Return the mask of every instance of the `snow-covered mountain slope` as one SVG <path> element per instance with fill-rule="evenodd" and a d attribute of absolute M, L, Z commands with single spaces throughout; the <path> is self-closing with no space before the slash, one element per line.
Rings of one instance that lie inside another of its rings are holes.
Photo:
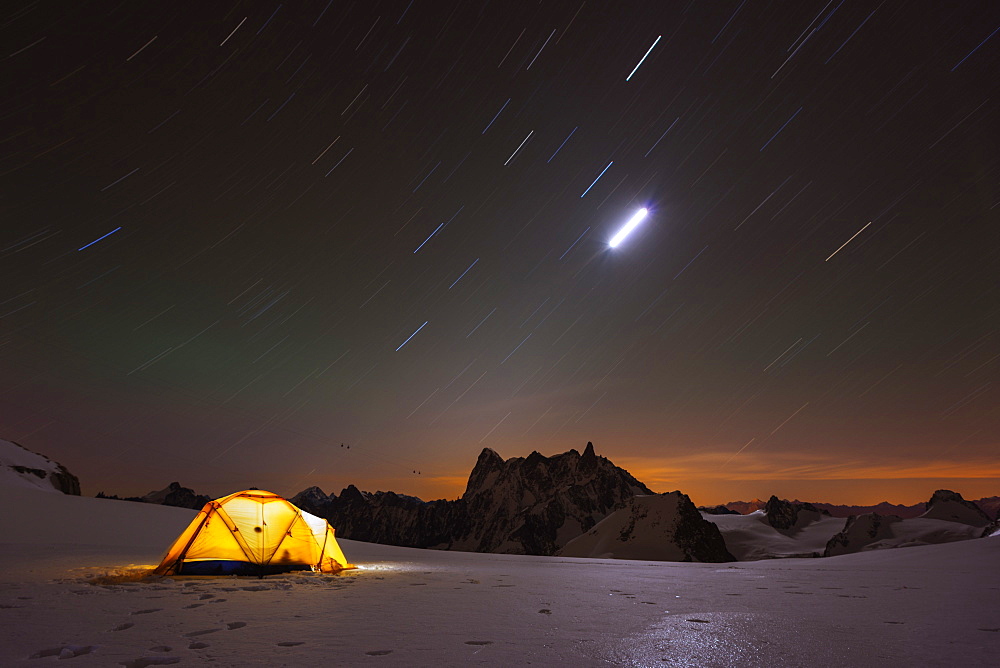
<path fill-rule="evenodd" d="M 869 550 L 937 544 L 981 538 L 985 525 L 975 526 L 962 522 L 924 517 L 902 519 L 896 516 L 882 516 L 872 513 L 848 518 L 844 528 L 831 538 L 824 552 L 824 556 L 833 556 Z"/>
<path fill-rule="evenodd" d="M 0 439 L 0 485 L 15 485 L 74 495 L 80 495 L 80 481 L 63 466 L 43 455 L 31 451 L 16 443 Z"/>
<path fill-rule="evenodd" d="M 795 557 L 817 557 L 822 555 L 830 538 L 843 528 L 844 520 L 802 510 L 794 529 L 778 529 L 769 524 L 767 514 L 762 509 L 746 515 L 712 515 L 703 513 L 704 518 L 718 526 L 729 552 L 740 561 Z"/>
<path fill-rule="evenodd" d="M 568 542 L 559 552 L 559 556 L 670 561 L 726 562 L 736 560 L 727 550 L 721 534 L 715 525 L 703 519 L 690 499 L 679 491 L 664 494 L 633 496 L 624 507 L 613 512 L 588 531 Z"/>
<path fill-rule="evenodd" d="M 703 511 L 702 516 L 719 527 L 729 551 L 740 561 L 790 557 L 831 556 L 868 550 L 945 543 L 982 537 L 990 520 L 981 509 L 954 492 L 939 489 L 926 505 L 927 511 L 920 517 L 901 518 L 897 516 L 868 513 L 847 518 L 830 516 L 820 505 L 785 501 L 772 497 L 761 510 L 745 515 L 718 515 Z"/>
<path fill-rule="evenodd" d="M 193 510 L 149 504 L 129 503 L 115 500 L 47 493 L 36 487 L 13 484 L 4 479 L 0 484 L 0 502 L 3 530 L 0 534 L 0 543 L 23 543 L 35 546 L 50 546 L 52 550 L 66 544 L 91 548 L 110 546 L 136 546 L 154 548 L 154 552 L 163 552 L 196 514 Z M 35 550 L 34 555 L 45 550 Z"/>

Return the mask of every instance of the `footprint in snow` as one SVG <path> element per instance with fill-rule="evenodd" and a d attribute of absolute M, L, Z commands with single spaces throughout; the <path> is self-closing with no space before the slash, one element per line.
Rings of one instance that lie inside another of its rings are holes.
<path fill-rule="evenodd" d="M 185 609 L 192 609 L 200 607 L 201 607 L 205 604 L 197 603 L 193 603 L 182 607 Z"/>
<path fill-rule="evenodd" d="M 129 622 L 125 622 L 114 627 L 109 631 L 115 632 L 119 631 L 126 630 L 133 627 L 134 623 Z"/>
<path fill-rule="evenodd" d="M 205 600 L 215 598 L 215 595 L 210 593 L 204 593 L 199 596 L 199 600 Z"/>
<path fill-rule="evenodd" d="M 297 641 L 286 641 L 284 642 L 280 642 L 276 643 L 277 646 L 286 647 L 291 647 L 301 645 L 305 642 Z"/>
<path fill-rule="evenodd" d="M 381 656 L 391 654 L 393 650 L 373 650 L 371 651 L 367 651 L 365 655 L 376 656 Z"/>
<path fill-rule="evenodd" d="M 215 628 L 213 629 L 209 629 L 198 631 L 190 632 L 182 635 L 189 638 L 196 637 L 217 632 L 222 629 Z"/>
<path fill-rule="evenodd" d="M 150 666 L 169 665 L 179 663 L 182 659 L 179 657 L 140 657 L 133 660 L 119 663 L 119 665 L 128 668 L 147 668 Z"/>
<path fill-rule="evenodd" d="M 169 652 L 173 649 L 171 646 L 163 645 L 160 645 L 152 647 L 147 651 L 164 652 Z"/>
<path fill-rule="evenodd" d="M 689 622 L 704 623 L 712 623 L 708 620 L 706 620 L 695 618 L 690 618 L 685 620 Z"/>
<path fill-rule="evenodd" d="M 244 622 L 230 622 L 232 623 L 227 623 L 227 627 L 229 630 L 233 630 L 245 627 L 248 624 Z"/>
<path fill-rule="evenodd" d="M 189 644 L 188 648 L 193 650 L 202 649 L 206 648 L 210 646 L 208 643 L 200 642 L 193 642 Z"/>
<path fill-rule="evenodd" d="M 222 603 L 226 602 L 227 599 L 223 598 L 218 598 L 220 599 L 215 599 L 210 601 L 210 603 Z"/>
<path fill-rule="evenodd" d="M 132 612 L 131 615 L 135 615 L 146 614 L 154 613 L 163 610 L 161 609 L 156 608 L 152 609 L 145 609 L 137 611 Z"/>
<path fill-rule="evenodd" d="M 465 644 L 469 645 L 482 646 L 493 644 L 493 641 L 481 641 L 474 640 L 470 641 L 465 641 Z"/>
<path fill-rule="evenodd" d="M 67 659 L 91 653 L 97 646 L 64 645 L 64 646 L 48 649 L 38 651 L 27 658 L 34 659 L 56 656 L 60 659 Z"/>
<path fill-rule="evenodd" d="M 553 612 L 549 609 L 540 609 L 537 613 L 551 615 L 552 613 Z"/>

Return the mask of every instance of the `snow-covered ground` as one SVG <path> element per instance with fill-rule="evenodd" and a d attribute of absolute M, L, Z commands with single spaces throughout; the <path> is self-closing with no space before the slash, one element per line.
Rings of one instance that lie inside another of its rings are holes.
<path fill-rule="evenodd" d="M 366 666 L 538 665 L 543 666 L 928 666 L 997 666 L 1000 648 L 1000 538 L 990 538 L 904 549 L 882 550 L 822 559 L 788 559 L 725 564 L 673 563 L 440 552 L 340 541 L 348 558 L 363 568 L 340 575 L 290 574 L 265 578 L 184 578 L 96 586 L 86 577 L 132 564 L 153 564 L 195 513 L 182 509 L 70 496 L 9 486 L 0 489 L 0 662 L 2 666 L 40 666 L 65 658 L 68 666 Z"/>

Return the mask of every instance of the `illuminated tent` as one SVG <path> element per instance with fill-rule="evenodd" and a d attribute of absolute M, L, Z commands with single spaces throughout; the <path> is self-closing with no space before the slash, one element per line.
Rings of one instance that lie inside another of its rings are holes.
<path fill-rule="evenodd" d="M 303 511 L 278 495 L 260 490 L 245 490 L 207 503 L 189 525 L 173 543 L 154 573 L 164 575 L 263 575 L 296 570 L 312 570 L 329 573 L 351 568 L 335 538 L 333 529 L 326 520 Z"/>

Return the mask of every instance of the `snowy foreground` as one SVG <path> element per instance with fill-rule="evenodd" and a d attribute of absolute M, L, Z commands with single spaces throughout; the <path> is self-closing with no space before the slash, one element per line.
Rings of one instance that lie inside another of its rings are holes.
<path fill-rule="evenodd" d="M 132 565 L 153 565 L 195 513 L 185 509 L 62 495 L 23 487 L 2 486 L 0 523 L 0 666 L 38 666 L 65 659 L 68 666 L 366 666 L 540 665 L 545 666 L 983 666 L 1000 664 L 1000 537 L 819 559 L 788 559 L 728 564 L 698 564 L 518 556 L 428 551 L 340 540 L 348 559 L 363 568 L 337 576 L 302 573 L 256 578 L 178 578 L 147 582 L 93 585 L 86 578 Z"/>

